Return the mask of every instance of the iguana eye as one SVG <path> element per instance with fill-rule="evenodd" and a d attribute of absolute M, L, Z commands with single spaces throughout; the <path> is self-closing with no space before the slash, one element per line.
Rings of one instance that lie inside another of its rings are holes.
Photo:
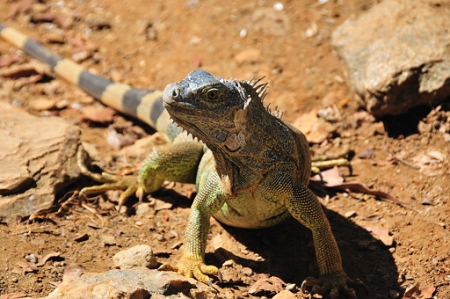
<path fill-rule="evenodd" d="M 208 100 L 212 100 L 210 101 L 216 100 L 218 99 L 220 95 L 220 91 L 217 89 L 211 89 L 207 91 L 206 95 Z"/>

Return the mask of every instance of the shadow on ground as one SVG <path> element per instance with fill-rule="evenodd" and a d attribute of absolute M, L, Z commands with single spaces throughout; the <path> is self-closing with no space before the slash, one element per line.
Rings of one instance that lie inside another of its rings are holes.
<path fill-rule="evenodd" d="M 243 266 L 252 268 L 255 272 L 266 273 L 280 278 L 287 283 L 294 283 L 299 287 L 305 277 L 318 275 L 311 232 L 291 217 L 284 222 L 274 227 L 260 230 L 252 230 L 240 229 L 224 226 L 224 228 L 251 251 L 258 253 L 265 260 L 260 262 L 243 259 L 228 252 L 227 255 L 236 257 L 235 261 Z M 326 214 L 329 219 L 342 254 L 344 269 L 351 278 L 358 278 L 362 280 L 369 290 L 368 294 L 362 286 L 356 289 L 358 298 L 371 298 L 388 297 L 390 290 L 400 290 L 397 280 L 398 276 L 398 271 L 391 254 L 386 247 L 366 230 L 358 226 L 351 221 L 332 211 L 325 209 Z M 370 246 L 360 246 L 365 243 Z M 217 250 L 225 250 L 221 248 Z"/>

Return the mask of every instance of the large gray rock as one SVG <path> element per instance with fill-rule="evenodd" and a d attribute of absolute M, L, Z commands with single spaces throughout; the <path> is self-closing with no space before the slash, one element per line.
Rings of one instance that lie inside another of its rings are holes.
<path fill-rule="evenodd" d="M 60 192 L 65 186 L 79 176 L 79 170 L 76 163 L 76 157 L 77 149 L 80 143 L 80 130 L 76 127 L 59 118 L 53 117 L 36 117 L 19 108 L 0 102 L 0 218 L 7 220 L 13 219 L 15 215 L 27 216 L 39 209 L 54 202 L 56 193 Z"/>
<path fill-rule="evenodd" d="M 113 270 L 101 273 L 87 272 L 81 273 L 78 277 L 72 274 L 70 278 L 66 273 L 63 281 L 55 290 L 46 297 L 40 299 L 59 299 L 63 298 L 80 299 L 109 299 L 124 298 L 137 299 L 154 298 L 181 299 L 185 298 L 198 299 L 203 299 L 216 298 L 215 290 L 193 279 L 189 279 L 173 272 L 163 272 L 155 270 L 150 270 L 146 268 L 134 268 L 123 270 Z"/>
<path fill-rule="evenodd" d="M 339 54 L 347 64 L 349 68 L 349 75 L 356 92 L 360 97 L 366 109 L 376 116 L 381 116 L 387 114 L 399 114 L 405 112 L 410 108 L 423 104 L 437 104 L 450 96 L 450 0 L 385 0 L 362 15 L 356 20 L 348 20 L 334 31 L 332 37 L 332 42 Z"/>

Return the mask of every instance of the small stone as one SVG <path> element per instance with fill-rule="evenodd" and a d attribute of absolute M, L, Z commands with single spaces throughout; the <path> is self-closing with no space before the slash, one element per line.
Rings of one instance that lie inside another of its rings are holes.
<path fill-rule="evenodd" d="M 385 234 L 380 237 L 380 241 L 387 247 L 392 247 L 394 242 L 394 238 L 391 236 Z"/>
<path fill-rule="evenodd" d="M 251 276 L 253 274 L 253 270 L 251 268 L 247 267 L 243 267 L 240 271 L 243 275 L 247 276 Z"/>
<path fill-rule="evenodd" d="M 285 288 L 286 290 L 291 291 L 295 290 L 296 286 L 296 284 L 294 283 L 290 283 L 292 284 L 288 284 Z"/>
<path fill-rule="evenodd" d="M 37 259 L 34 254 L 30 254 L 25 257 L 25 258 L 28 262 L 33 263 L 37 263 Z"/>
<path fill-rule="evenodd" d="M 443 135 L 445 143 L 446 142 L 450 142 L 450 134 L 449 133 L 444 133 Z"/>
<path fill-rule="evenodd" d="M 293 299 L 297 298 L 293 293 L 287 290 L 283 290 L 273 297 L 273 299 Z"/>
<path fill-rule="evenodd" d="M 69 105 L 69 101 L 67 99 L 64 99 L 60 100 L 55 103 L 55 107 L 58 109 L 63 109 L 68 107 Z"/>
<path fill-rule="evenodd" d="M 344 214 L 346 215 L 343 215 L 347 218 L 351 218 L 357 215 L 356 211 L 350 211 Z"/>
<path fill-rule="evenodd" d="M 420 121 L 418 125 L 418 130 L 420 134 L 424 134 L 430 132 L 432 129 L 432 124 L 429 124 L 422 121 Z"/>
<path fill-rule="evenodd" d="M 112 235 L 106 234 L 102 234 L 100 238 L 101 238 L 101 242 L 103 246 L 109 246 L 116 245 L 116 240 L 114 236 Z"/>
<path fill-rule="evenodd" d="M 282 3 L 278 2 L 273 5 L 274 10 L 278 11 L 282 11 L 284 7 Z"/>
<path fill-rule="evenodd" d="M 65 37 L 64 35 L 57 32 L 50 32 L 46 35 L 46 39 L 48 43 L 60 44 L 64 44 L 66 41 Z"/>
<path fill-rule="evenodd" d="M 90 51 L 79 51 L 81 52 L 77 52 L 72 55 L 72 60 L 78 63 L 82 62 L 86 60 L 92 56 L 92 52 Z"/>
<path fill-rule="evenodd" d="M 129 269 L 135 267 L 146 267 L 151 269 L 157 267 L 157 262 L 152 250 L 150 246 L 146 245 L 137 245 L 126 250 L 118 252 L 113 258 L 115 268 L 125 269 Z"/>
<path fill-rule="evenodd" d="M 47 110 L 51 109 L 55 107 L 55 101 L 52 100 L 47 98 L 37 98 L 37 99 L 30 101 L 29 104 L 30 108 L 34 110 L 41 111 Z"/>
<path fill-rule="evenodd" d="M 89 14 L 85 17 L 85 21 L 88 26 L 92 29 L 100 30 L 106 28 L 111 28 L 111 24 L 109 20 L 109 19 L 106 18 L 95 14 Z"/>

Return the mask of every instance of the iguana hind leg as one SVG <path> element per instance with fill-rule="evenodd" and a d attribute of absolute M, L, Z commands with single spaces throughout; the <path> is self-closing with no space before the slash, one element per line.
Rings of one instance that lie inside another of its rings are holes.
<path fill-rule="evenodd" d="M 134 194 L 141 200 L 145 194 L 151 193 L 157 191 L 165 181 L 170 181 L 186 183 L 195 183 L 196 176 L 199 162 L 203 154 L 203 145 L 194 141 L 183 141 L 171 145 L 161 150 L 152 152 L 143 163 L 141 167 L 138 175 L 122 176 L 115 175 L 104 172 L 100 174 L 89 171 L 84 162 L 84 150 L 80 149 L 78 153 L 78 165 L 82 173 L 94 180 L 104 184 L 97 186 L 85 187 L 80 192 L 80 196 L 104 192 L 110 190 L 122 190 L 124 191 L 119 198 L 118 202 L 120 206 L 124 204 L 128 198 Z"/>

